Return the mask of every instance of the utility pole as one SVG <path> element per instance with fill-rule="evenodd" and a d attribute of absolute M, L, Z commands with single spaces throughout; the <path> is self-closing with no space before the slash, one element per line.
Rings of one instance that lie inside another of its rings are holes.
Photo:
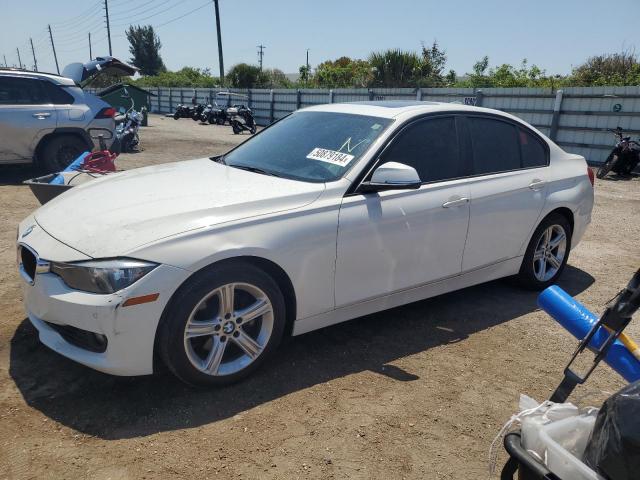
<path fill-rule="evenodd" d="M 109 51 L 109 55 L 112 56 L 112 49 L 110 31 L 109 13 L 108 8 L 108 0 L 104 0 L 105 15 L 106 21 L 107 32 Z"/>
<path fill-rule="evenodd" d="M 92 60 L 92 49 L 91 38 L 91 34 L 89 31 L 88 35 L 89 47 L 89 60 Z"/>
<path fill-rule="evenodd" d="M 224 84 L 224 70 L 223 53 L 221 35 L 220 20 L 218 0 L 213 0 L 214 4 L 216 20 L 217 36 L 218 46 L 219 62 L 220 78 L 221 84 Z"/>
<path fill-rule="evenodd" d="M 48 28 L 50 36 L 51 43 L 55 61 L 57 73 L 60 74 L 59 67 L 58 63 L 57 56 L 53 39 L 50 25 L 48 25 Z"/>
<path fill-rule="evenodd" d="M 30 38 L 30 42 L 33 56 L 34 64 L 35 71 L 38 71 L 38 67 L 36 57 L 34 48 L 32 40 L 32 38 Z"/>
<path fill-rule="evenodd" d="M 5 67 L 9 67 L 8 66 L 6 59 L 6 55 L 3 54 L 4 64 Z"/>
<path fill-rule="evenodd" d="M 256 47 L 260 50 L 258 50 L 259 63 L 260 71 L 262 71 L 263 67 L 263 63 L 264 49 L 267 47 L 261 44 Z"/>
<path fill-rule="evenodd" d="M 22 66 L 21 59 L 20 55 L 19 48 L 16 48 L 18 58 L 19 62 L 19 67 L 20 69 L 24 68 Z"/>

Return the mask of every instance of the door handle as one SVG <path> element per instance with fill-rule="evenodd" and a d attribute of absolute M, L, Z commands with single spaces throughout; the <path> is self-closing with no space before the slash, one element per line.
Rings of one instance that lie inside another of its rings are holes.
<path fill-rule="evenodd" d="M 453 198 L 449 200 L 442 205 L 443 208 L 448 208 L 461 206 L 469 202 L 469 198 L 463 197 L 459 197 L 457 198 Z"/>
<path fill-rule="evenodd" d="M 51 113 L 45 112 L 38 112 L 40 113 L 35 113 L 31 115 L 36 118 L 43 119 L 51 116 Z"/>
<path fill-rule="evenodd" d="M 543 188 L 546 183 L 546 181 L 539 179 L 535 179 L 528 185 L 529 189 L 536 191 L 541 189 L 542 188 Z"/>

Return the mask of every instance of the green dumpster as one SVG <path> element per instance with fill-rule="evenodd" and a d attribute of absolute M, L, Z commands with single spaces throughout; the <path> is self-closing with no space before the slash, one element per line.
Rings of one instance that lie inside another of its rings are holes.
<path fill-rule="evenodd" d="M 96 95 L 115 108 L 119 110 L 123 108 L 127 111 L 133 105 L 134 109 L 138 111 L 143 111 L 144 119 L 142 125 L 147 126 L 147 117 L 146 112 L 150 110 L 151 102 L 151 96 L 157 95 L 134 85 L 119 83 L 111 86 L 97 93 Z"/>

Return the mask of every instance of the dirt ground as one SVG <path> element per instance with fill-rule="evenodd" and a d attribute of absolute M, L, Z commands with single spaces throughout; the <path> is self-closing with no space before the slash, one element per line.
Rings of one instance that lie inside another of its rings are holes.
<path fill-rule="evenodd" d="M 244 383 L 223 389 L 197 390 L 184 386 L 167 373 L 135 378 L 110 377 L 73 363 L 41 346 L 23 311 L 21 285 L 15 263 L 16 224 L 38 205 L 22 180 L 36 175 L 32 168 L 0 167 L 0 452 L 0 478 L 18 479 L 45 478 L 133 479 L 142 478 L 383 478 L 486 479 L 489 447 L 498 430 L 516 409 L 519 392 L 525 392 L 542 401 L 557 383 L 576 341 L 536 307 L 536 296 L 501 280 L 362 318 L 295 338 L 283 346 L 272 362 Z M 630 181 L 598 181 L 592 227 L 572 255 L 560 285 L 596 312 L 621 288 L 640 265 L 640 177 Z M 208 126 L 154 116 L 140 134 L 145 151 L 119 157 L 120 169 L 222 153 L 240 140 L 228 127 Z M 610 393 L 623 386 L 623 381 L 605 365 L 572 398 L 581 405 L 597 405 Z M 640 339 L 638 324 L 629 327 Z"/>

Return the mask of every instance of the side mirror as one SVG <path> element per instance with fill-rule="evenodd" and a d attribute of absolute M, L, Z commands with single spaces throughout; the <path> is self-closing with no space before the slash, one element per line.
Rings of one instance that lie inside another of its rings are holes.
<path fill-rule="evenodd" d="M 419 189 L 422 183 L 417 172 L 413 167 L 397 162 L 387 162 L 377 167 L 372 174 L 370 181 L 362 182 L 357 192 L 364 193 L 376 192 L 388 190 L 396 190 Z"/>

